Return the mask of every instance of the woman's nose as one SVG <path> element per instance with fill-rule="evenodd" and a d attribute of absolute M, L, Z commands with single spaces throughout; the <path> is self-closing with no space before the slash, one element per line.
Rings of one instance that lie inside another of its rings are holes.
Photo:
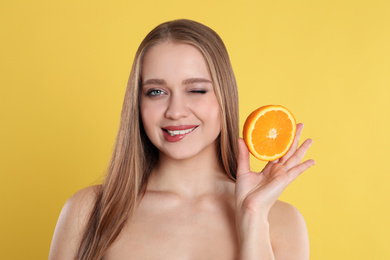
<path fill-rule="evenodd" d="M 175 120 L 188 116 L 189 112 L 187 105 L 184 99 L 184 98 L 179 95 L 172 95 L 169 99 L 169 101 L 167 109 L 165 114 L 167 118 L 173 119 Z"/>

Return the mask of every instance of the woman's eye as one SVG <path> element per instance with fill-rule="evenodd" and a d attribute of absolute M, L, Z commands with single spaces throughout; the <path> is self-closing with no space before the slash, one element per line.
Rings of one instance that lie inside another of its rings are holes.
<path fill-rule="evenodd" d="M 147 92 L 147 96 L 158 96 L 163 94 L 164 92 L 162 90 L 154 89 L 155 90 L 151 90 Z"/>
<path fill-rule="evenodd" d="M 200 94 L 204 94 L 208 91 L 204 90 L 191 90 L 190 93 Z"/>

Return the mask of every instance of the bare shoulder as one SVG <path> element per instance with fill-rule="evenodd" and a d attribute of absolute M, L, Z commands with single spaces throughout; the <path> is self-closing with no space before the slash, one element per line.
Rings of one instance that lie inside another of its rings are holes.
<path fill-rule="evenodd" d="M 62 210 L 57 223 L 53 237 L 50 251 L 49 260 L 54 259 L 59 260 L 74 259 L 79 246 L 84 229 L 94 206 L 100 186 L 90 186 L 92 187 L 85 188 L 77 192 L 67 200 Z"/>
<path fill-rule="evenodd" d="M 309 259 L 309 243 L 307 229 L 305 221 L 302 215 L 296 208 L 289 204 L 278 200 L 271 209 L 269 214 L 270 232 L 271 241 L 276 259 Z"/>

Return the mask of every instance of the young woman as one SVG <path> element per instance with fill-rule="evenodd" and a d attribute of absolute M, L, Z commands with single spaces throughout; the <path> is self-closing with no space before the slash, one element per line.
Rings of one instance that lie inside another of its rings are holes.
<path fill-rule="evenodd" d="M 105 181 L 102 185 L 84 189 L 72 196 L 62 210 L 54 235 L 49 260 L 79 259 L 102 259 L 106 260 L 129 259 L 308 259 L 309 251 L 307 231 L 303 218 L 295 208 L 277 200 L 284 189 L 300 174 L 314 164 L 313 160 L 300 163 L 312 141 L 308 139 L 298 148 L 299 138 L 303 125 L 298 123 L 297 133 L 293 146 L 287 154 L 277 161 L 271 162 L 260 173 L 250 172 L 248 151 L 242 139 L 238 139 L 238 99 L 236 82 L 225 46 L 219 36 L 209 28 L 191 20 L 176 20 L 159 25 L 147 35 L 137 51 L 127 87 L 116 144 Z"/>

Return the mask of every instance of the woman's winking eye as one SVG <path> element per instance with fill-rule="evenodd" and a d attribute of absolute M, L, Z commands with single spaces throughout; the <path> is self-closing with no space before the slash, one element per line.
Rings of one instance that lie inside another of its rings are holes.
<path fill-rule="evenodd" d="M 199 94 L 203 94 L 207 93 L 207 90 L 201 89 L 198 89 L 189 91 L 191 93 Z"/>

